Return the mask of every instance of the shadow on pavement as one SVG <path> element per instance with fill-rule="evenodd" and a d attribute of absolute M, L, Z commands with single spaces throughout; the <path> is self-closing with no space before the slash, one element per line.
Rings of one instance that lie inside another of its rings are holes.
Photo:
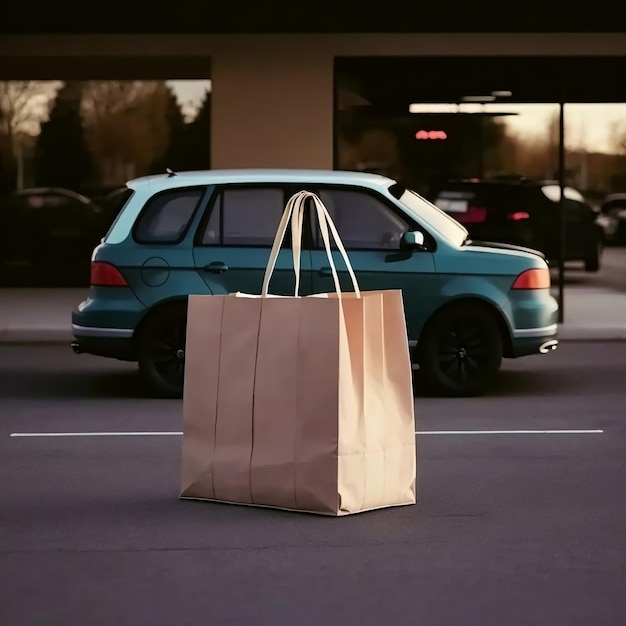
<path fill-rule="evenodd" d="M 19 349 L 12 348 L 0 361 L 0 396 L 4 399 L 145 399 L 150 397 L 145 393 L 135 364 L 91 359 L 58 362 L 55 358 L 59 351 L 42 348 L 36 369 L 30 360 L 21 360 Z M 569 360 L 565 363 L 544 357 L 538 360 L 533 368 L 525 367 L 529 362 L 505 361 L 493 384 L 485 395 L 489 397 L 513 397 L 525 395 L 558 395 L 565 394 L 577 396 L 592 393 L 612 395 L 622 389 L 625 372 L 620 364 L 607 362 L 594 365 L 594 375 L 589 377 L 589 364 L 584 361 Z M 419 371 L 414 373 L 415 398 L 430 398 L 437 397 L 424 388 Z"/>

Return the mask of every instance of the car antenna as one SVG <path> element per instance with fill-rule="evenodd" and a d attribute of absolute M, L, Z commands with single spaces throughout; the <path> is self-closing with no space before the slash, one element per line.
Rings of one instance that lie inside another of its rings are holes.
<path fill-rule="evenodd" d="M 169 168 L 166 168 L 166 171 L 168 175 L 168 177 L 172 177 L 177 175 L 176 173 Z"/>

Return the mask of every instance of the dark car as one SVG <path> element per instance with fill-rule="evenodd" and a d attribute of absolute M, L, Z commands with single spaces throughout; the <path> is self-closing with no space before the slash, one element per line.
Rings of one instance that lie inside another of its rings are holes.
<path fill-rule="evenodd" d="M 498 242 L 522 246 L 540 251 L 553 263 L 559 259 L 560 222 L 559 211 L 560 187 L 555 181 L 536 181 L 523 178 L 449 181 L 431 190 L 428 198 L 435 204 L 465 226 L 473 240 Z M 564 218 L 565 226 L 564 261 L 582 261 L 587 272 L 596 272 L 600 267 L 604 239 L 602 227 L 597 222 L 598 215 L 577 190 L 571 187 L 564 187 Z"/>
<path fill-rule="evenodd" d="M 626 193 L 612 193 L 605 197 L 600 208 L 600 216 L 598 219 L 604 230 L 605 238 L 606 242 L 617 245 L 622 245 L 626 244 Z"/>
<path fill-rule="evenodd" d="M 103 195 L 93 197 L 94 202 L 101 207 L 107 231 L 112 224 L 130 196 L 132 192 L 125 186 L 123 187 L 115 188 Z"/>
<path fill-rule="evenodd" d="M 106 232 L 102 211 L 98 205 L 88 198 L 71 190 L 61 188 L 48 187 L 44 188 L 32 188 L 11 193 L 0 201 L 0 261 L 6 264 L 21 263 L 35 265 L 78 262 L 82 263 Z"/>

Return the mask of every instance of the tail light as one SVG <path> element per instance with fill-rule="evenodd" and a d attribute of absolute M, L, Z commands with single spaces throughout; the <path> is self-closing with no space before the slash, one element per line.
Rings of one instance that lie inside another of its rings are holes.
<path fill-rule="evenodd" d="M 109 263 L 98 261 L 92 261 L 91 265 L 90 282 L 91 286 L 109 286 L 113 287 L 128 286 L 126 281 L 118 269 L 113 265 Z"/>
<path fill-rule="evenodd" d="M 518 221 L 525 220 L 530 218 L 530 214 L 526 212 L 522 211 L 517 211 L 512 213 L 507 216 L 508 219 L 514 221 Z"/>
<path fill-rule="evenodd" d="M 517 290 L 524 289 L 528 290 L 541 289 L 546 289 L 550 287 L 551 281 L 550 272 L 548 268 L 535 268 L 526 270 L 517 276 L 510 289 Z"/>
<path fill-rule="evenodd" d="M 485 207 L 473 206 L 468 206 L 465 213 L 452 214 L 460 223 L 465 224 L 481 223 L 485 221 L 487 217 L 487 210 Z"/>

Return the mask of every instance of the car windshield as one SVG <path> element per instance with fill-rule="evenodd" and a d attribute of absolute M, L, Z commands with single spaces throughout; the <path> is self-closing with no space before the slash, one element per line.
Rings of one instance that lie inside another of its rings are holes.
<path fill-rule="evenodd" d="M 399 197 L 394 193 L 393 195 L 420 221 L 424 221 L 429 226 L 433 228 L 443 237 L 455 245 L 460 246 L 466 242 L 468 235 L 468 230 L 456 220 L 427 200 L 415 192 L 409 189 L 405 189 Z"/>

